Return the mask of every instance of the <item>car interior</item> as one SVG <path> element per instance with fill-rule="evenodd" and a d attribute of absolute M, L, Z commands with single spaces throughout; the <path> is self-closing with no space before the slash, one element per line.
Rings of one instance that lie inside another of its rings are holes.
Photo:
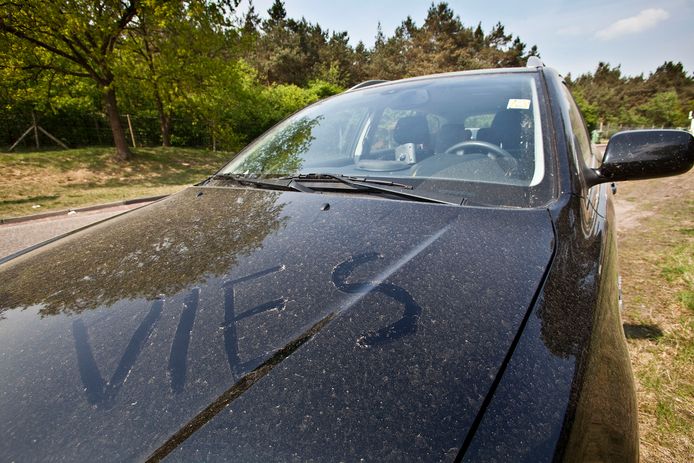
<path fill-rule="evenodd" d="M 298 165 L 299 173 L 326 173 L 342 175 L 454 180 L 525 186 L 538 185 L 544 176 L 544 162 L 536 92 L 532 78 L 527 76 L 500 76 L 493 79 L 447 79 L 435 82 L 425 81 L 395 87 L 385 84 L 346 93 L 301 113 L 276 130 L 274 141 L 282 149 L 273 148 L 272 152 L 283 153 L 281 158 L 294 163 L 281 170 L 281 164 L 274 163 L 271 172 L 262 167 L 262 173 L 283 174 Z M 250 162 L 239 172 L 259 172 Z M 262 140 L 258 148 L 252 147 L 249 151 L 265 153 Z M 331 111 L 332 101 L 339 110 Z M 250 152 L 245 158 L 253 160 Z"/>

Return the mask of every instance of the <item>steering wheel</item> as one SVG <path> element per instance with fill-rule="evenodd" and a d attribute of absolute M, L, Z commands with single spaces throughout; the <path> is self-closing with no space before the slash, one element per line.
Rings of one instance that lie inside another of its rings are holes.
<path fill-rule="evenodd" d="M 497 161 L 502 168 L 508 175 L 518 167 L 518 161 L 508 152 L 502 148 L 494 144 L 480 140 L 468 140 L 462 142 L 456 143 L 445 150 L 444 154 L 455 154 L 456 151 L 466 148 L 479 148 L 488 152 L 491 158 Z"/>

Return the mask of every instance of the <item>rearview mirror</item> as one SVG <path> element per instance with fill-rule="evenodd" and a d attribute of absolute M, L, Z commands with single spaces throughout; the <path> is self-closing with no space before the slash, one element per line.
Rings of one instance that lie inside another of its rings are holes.
<path fill-rule="evenodd" d="M 394 99 L 390 105 L 392 109 L 403 109 L 403 110 L 416 108 L 428 102 L 430 98 L 428 90 L 419 88 L 421 89 L 411 89 L 398 94 Z"/>
<path fill-rule="evenodd" d="M 602 183 L 629 180 L 646 179 L 680 174 L 688 171 L 694 164 L 694 137 L 687 132 L 679 130 L 636 130 L 620 132 L 612 136 L 607 146 L 601 167 L 595 169 L 586 177 L 590 186 Z"/>

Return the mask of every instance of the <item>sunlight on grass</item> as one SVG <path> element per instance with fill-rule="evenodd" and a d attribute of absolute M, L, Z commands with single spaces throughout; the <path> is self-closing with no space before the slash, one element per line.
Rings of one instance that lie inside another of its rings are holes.
<path fill-rule="evenodd" d="M 83 148 L 59 151 L 44 151 L 28 153 L 12 153 L 0 155 L 0 170 L 4 173 L 0 178 L 0 218 L 25 215 L 59 209 L 65 209 L 148 196 L 154 196 L 173 193 L 189 185 L 199 182 L 220 168 L 234 156 L 230 153 L 186 148 L 135 148 L 133 159 L 123 163 L 116 163 L 111 158 L 113 149 L 109 148 Z"/>
<path fill-rule="evenodd" d="M 656 339 L 628 339 L 630 355 L 636 380 L 641 444 L 641 460 L 659 462 L 689 462 L 694 452 L 694 305 L 694 203 L 694 172 L 680 177 L 622 184 L 619 199 L 637 207 L 634 213 L 645 210 L 654 210 L 654 214 L 642 217 L 637 226 L 620 232 L 620 264 L 625 302 L 623 317 L 625 322 L 658 327 L 664 335 Z"/>

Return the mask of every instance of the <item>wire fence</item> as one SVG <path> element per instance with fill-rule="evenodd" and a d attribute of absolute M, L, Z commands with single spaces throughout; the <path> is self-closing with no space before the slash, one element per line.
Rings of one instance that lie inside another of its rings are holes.
<path fill-rule="evenodd" d="M 111 129 L 105 116 L 100 114 L 59 115 L 40 115 L 24 117 L 7 117 L 0 121 L 0 151 L 7 151 L 16 144 L 13 151 L 26 151 L 59 147 L 58 141 L 71 148 L 91 146 L 113 146 L 113 138 Z M 215 140 L 209 126 L 193 118 L 177 117 L 171 119 L 171 137 L 172 145 L 176 146 L 210 148 L 221 148 L 218 140 Z M 159 118 L 155 116 L 133 115 L 123 114 L 120 119 L 128 142 L 131 146 L 146 147 L 161 146 L 162 141 Z M 20 142 L 16 143 L 24 134 L 25 136 Z M 52 140 L 50 136 L 58 140 Z"/>
<path fill-rule="evenodd" d="M 7 152 L 11 147 L 15 151 L 27 151 L 58 148 L 59 144 L 51 136 L 66 146 L 73 148 L 92 146 L 114 146 L 112 132 L 105 115 L 98 113 L 81 113 L 38 115 L 31 113 L 15 117 L 11 115 L 0 116 L 0 151 Z M 171 119 L 171 141 L 173 146 L 205 148 L 212 149 L 235 149 L 239 146 L 226 146 L 213 136 L 211 126 L 197 119 L 178 116 Z M 131 146 L 144 147 L 162 146 L 159 117 L 152 115 L 133 115 L 125 114 L 120 117 L 127 141 Z M 615 133 L 626 130 L 669 128 L 657 126 L 632 126 L 605 124 L 591 133 L 594 142 L 606 142 Z M 690 130 L 690 127 L 678 127 L 675 129 Z M 24 139 L 16 143 L 23 135 Z"/>

